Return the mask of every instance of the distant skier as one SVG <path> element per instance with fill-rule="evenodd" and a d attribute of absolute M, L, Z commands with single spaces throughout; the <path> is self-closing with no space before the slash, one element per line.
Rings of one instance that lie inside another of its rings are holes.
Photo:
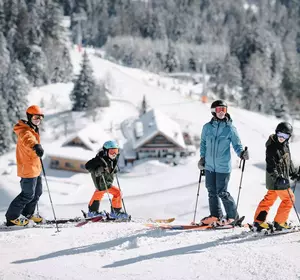
<path fill-rule="evenodd" d="M 128 215 L 122 211 L 122 202 L 121 193 L 119 188 L 112 185 L 114 180 L 115 174 L 117 171 L 117 164 L 119 156 L 119 147 L 115 141 L 106 141 L 103 146 L 103 147 L 95 157 L 87 162 L 85 166 L 86 168 L 91 174 L 96 189 L 90 201 L 89 206 L 88 216 L 91 217 L 102 215 L 106 217 L 105 213 L 99 211 L 100 202 L 106 192 L 106 187 L 108 191 L 113 197 L 112 200 L 112 207 L 110 215 L 110 218 L 115 219 L 127 219 Z"/>
<path fill-rule="evenodd" d="M 211 110 L 213 117 L 210 122 L 206 123 L 203 127 L 201 136 L 200 147 L 200 159 L 198 163 L 198 168 L 201 170 L 205 170 L 205 178 L 206 187 L 208 191 L 210 215 L 202 219 L 200 223 L 202 224 L 209 225 L 215 223 L 223 225 L 233 223 L 238 216 L 236 209 L 236 204 L 233 198 L 228 191 L 228 183 L 230 178 L 231 168 L 231 160 L 230 145 L 231 143 L 236 153 L 241 159 L 248 160 L 249 158 L 248 150 L 244 150 L 241 144 L 236 128 L 232 124 L 231 116 L 227 112 L 228 106 L 223 100 L 217 100 L 212 103 Z M 221 207 L 220 200 L 221 199 L 227 215 L 224 218 Z"/>
<path fill-rule="evenodd" d="M 293 192 L 291 191 L 289 177 L 293 180 L 300 180 L 300 175 L 295 168 L 292 161 L 289 146 L 289 140 L 292 135 L 293 129 L 290 123 L 284 122 L 280 122 L 277 127 L 274 134 L 270 135 L 266 143 L 266 188 L 268 189 L 267 193 L 263 199 L 259 204 L 254 215 L 254 226 L 259 231 L 269 228 L 269 224 L 265 222 L 269 211 L 272 205 L 274 204 L 278 197 L 281 199 L 281 203 L 278 208 L 277 213 L 274 219 L 274 227 L 276 230 L 289 229 L 290 227 L 287 223 L 289 214 L 295 200 Z"/>
<path fill-rule="evenodd" d="M 24 226 L 28 224 L 30 219 L 37 223 L 41 222 L 43 218 L 38 215 L 34 215 L 35 209 L 39 199 L 42 193 L 41 166 L 40 158 L 44 155 L 44 151 L 40 143 L 39 126 L 44 117 L 42 110 L 36 105 L 32 105 L 26 110 L 27 120 L 20 120 L 14 127 L 14 131 L 17 135 L 16 157 L 17 163 L 17 176 L 21 177 L 21 192 L 11 203 L 6 213 L 7 226 L 17 225 L 18 226 Z"/>

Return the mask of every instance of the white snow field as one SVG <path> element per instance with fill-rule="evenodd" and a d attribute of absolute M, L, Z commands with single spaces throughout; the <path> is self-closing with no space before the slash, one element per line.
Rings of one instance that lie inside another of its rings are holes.
<path fill-rule="evenodd" d="M 80 228 L 70 227 L 62 227 L 60 233 L 55 233 L 55 228 L 32 228 L 0 231 L 0 279 L 10 280 L 31 279 L 89 279 L 148 280 L 239 279 L 244 280 L 253 279 L 292 280 L 300 279 L 300 233 L 260 238 L 249 237 L 240 233 L 245 229 L 214 231 L 168 231 L 147 228 L 144 224 L 148 218 L 176 217 L 174 224 L 188 224 L 192 221 L 195 206 L 199 174 L 197 163 L 199 159 L 199 150 L 197 155 L 189 158 L 182 164 L 173 167 L 160 163 L 153 159 L 135 166 L 131 172 L 118 175 L 127 211 L 138 222 L 122 223 L 98 223 L 88 224 Z M 89 51 L 96 78 L 111 79 L 111 107 L 102 110 L 96 123 L 100 131 L 108 133 L 112 121 L 115 128 L 113 137 L 123 138 L 120 128 L 123 121 L 137 116 L 138 112 L 136 107 L 145 95 L 151 107 L 159 110 L 179 122 L 183 129 L 188 128 L 193 133 L 200 135 L 203 124 L 211 119 L 210 104 L 203 104 L 195 99 L 188 98 L 182 92 L 171 90 L 172 81 L 163 77 L 164 88 L 159 82 L 160 77 L 140 70 L 126 68 L 95 56 L 92 51 Z M 63 132 L 63 118 L 73 118 L 74 124 L 71 129 L 75 132 L 88 126 L 92 121 L 83 114 L 71 114 L 69 96 L 72 86 L 71 84 L 56 84 L 33 89 L 30 96 L 31 103 L 40 104 L 42 99 L 46 116 L 43 127 L 42 140 L 46 155 L 44 157 L 47 177 L 57 217 L 62 218 L 81 216 L 80 209 L 87 210 L 87 205 L 94 190 L 93 184 L 89 174 L 60 171 L 49 169 L 47 153 L 54 152 L 60 143 L 64 142 L 66 138 Z M 243 145 L 249 147 L 250 159 L 246 163 L 239 204 L 239 213 L 246 216 L 245 221 L 252 222 L 255 209 L 265 193 L 265 142 L 281 120 L 229 106 L 229 112 L 240 135 Z M 4 222 L 6 209 L 11 201 L 20 191 L 19 179 L 16 175 L 15 156 L 13 151 L 0 158 L 0 220 Z M 238 157 L 232 152 L 232 172 L 229 190 L 236 200 L 241 177 Z M 205 177 L 201 184 L 196 221 L 209 214 L 207 194 L 204 183 Z M 45 182 L 44 191 L 39 204 L 40 213 L 49 220 L 53 217 Z M 300 151 L 299 146 L 300 124 L 295 122 L 295 140 L 290 146 L 295 165 L 300 165 Z M 81 55 L 74 50 L 71 52 L 76 72 L 78 72 Z M 109 202 L 106 196 L 100 208 L 109 210 Z M 289 217 L 295 224 L 299 224 L 294 209 Z M 271 222 L 279 203 L 277 202 L 268 217 Z M 300 207 L 300 190 L 296 188 L 296 197 L 299 197 L 296 207 Z"/>

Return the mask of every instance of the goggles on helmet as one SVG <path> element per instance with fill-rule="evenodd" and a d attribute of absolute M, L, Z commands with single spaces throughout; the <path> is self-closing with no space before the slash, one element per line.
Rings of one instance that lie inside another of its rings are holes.
<path fill-rule="evenodd" d="M 31 120 L 41 120 L 41 122 L 44 118 L 44 116 L 42 115 L 33 115 L 31 118 Z"/>
<path fill-rule="evenodd" d="M 219 107 L 211 108 L 211 112 L 214 113 L 218 113 L 222 112 L 227 113 L 227 107 L 221 106 L 217 106 Z"/>
<path fill-rule="evenodd" d="M 290 135 L 282 132 L 278 132 L 277 135 L 278 137 L 283 138 L 286 140 L 289 139 Z"/>
<path fill-rule="evenodd" d="M 117 148 L 112 148 L 114 149 L 109 149 L 108 152 L 108 156 L 111 157 L 116 157 L 118 155 L 119 151 L 119 149 Z"/>

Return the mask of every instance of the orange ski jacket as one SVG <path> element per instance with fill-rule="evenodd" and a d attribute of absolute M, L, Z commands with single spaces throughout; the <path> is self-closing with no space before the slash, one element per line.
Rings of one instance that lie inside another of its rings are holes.
<path fill-rule="evenodd" d="M 33 145 L 40 144 L 40 138 L 39 133 L 34 130 L 27 122 L 23 120 L 19 120 L 19 121 L 14 127 L 14 131 L 17 135 L 18 139 L 17 140 L 16 152 L 17 168 L 17 176 L 24 178 L 31 178 L 38 177 L 41 173 L 42 167 L 41 169 L 41 164 L 40 159 L 37 155 L 33 149 Z"/>

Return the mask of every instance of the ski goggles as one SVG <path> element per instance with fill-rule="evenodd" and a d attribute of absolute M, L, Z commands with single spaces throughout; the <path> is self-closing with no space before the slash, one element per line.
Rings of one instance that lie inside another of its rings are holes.
<path fill-rule="evenodd" d="M 282 138 L 286 140 L 290 138 L 290 135 L 282 132 L 278 132 L 277 134 L 277 138 L 278 137 Z"/>
<path fill-rule="evenodd" d="M 41 122 L 44 118 L 44 116 L 42 115 L 33 115 L 31 119 L 32 120 L 41 120 Z"/>
<path fill-rule="evenodd" d="M 216 113 L 221 113 L 219 112 L 227 113 L 227 107 L 221 106 L 217 106 L 219 107 L 213 108 L 212 107 L 211 112 Z"/>
<path fill-rule="evenodd" d="M 109 149 L 108 151 L 108 155 L 111 156 L 117 156 L 119 152 L 119 149 L 117 148 L 112 148 L 114 149 Z"/>

